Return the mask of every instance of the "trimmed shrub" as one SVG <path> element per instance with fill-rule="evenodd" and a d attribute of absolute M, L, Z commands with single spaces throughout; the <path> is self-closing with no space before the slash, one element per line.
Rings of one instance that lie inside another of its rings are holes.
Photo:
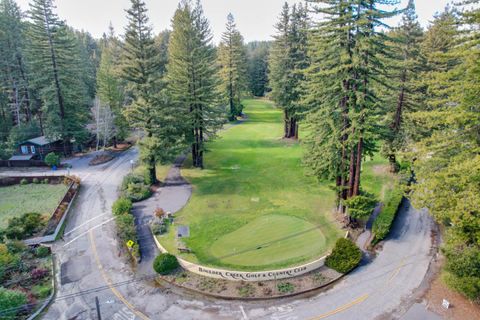
<path fill-rule="evenodd" d="M 132 202 L 130 199 L 124 198 L 119 198 L 119 199 L 115 201 L 112 207 L 112 211 L 114 215 L 118 215 L 128 213 L 130 213 L 133 207 Z"/>
<path fill-rule="evenodd" d="M 403 191 L 400 186 L 395 186 L 394 188 L 387 198 L 384 206 L 382 210 L 378 216 L 375 220 L 373 224 L 372 231 L 375 237 L 374 238 L 373 243 L 377 243 L 385 238 L 388 234 L 395 218 L 401 203 L 404 195 Z"/>
<path fill-rule="evenodd" d="M 51 167 L 55 166 L 59 166 L 60 164 L 60 156 L 52 152 L 48 154 L 47 155 L 44 160 L 44 161 L 47 165 Z"/>
<path fill-rule="evenodd" d="M 22 180 L 21 178 L 20 185 L 27 185 L 28 184 L 28 180 L 24 178 Z"/>
<path fill-rule="evenodd" d="M 49 184 L 49 180 L 50 179 L 46 178 L 44 179 L 43 179 L 42 183 L 45 184 Z"/>
<path fill-rule="evenodd" d="M 154 270 L 158 273 L 162 275 L 165 275 L 170 273 L 179 267 L 179 264 L 177 258 L 173 255 L 166 253 L 162 253 L 155 258 L 153 265 Z"/>
<path fill-rule="evenodd" d="M 325 265 L 341 273 L 347 273 L 356 267 L 360 262 L 362 257 L 362 253 L 360 249 L 351 240 L 343 238 L 338 239 L 334 248 L 331 254 L 326 258 Z"/>
<path fill-rule="evenodd" d="M 40 182 L 38 178 L 33 178 L 32 182 L 35 184 L 39 184 Z"/>

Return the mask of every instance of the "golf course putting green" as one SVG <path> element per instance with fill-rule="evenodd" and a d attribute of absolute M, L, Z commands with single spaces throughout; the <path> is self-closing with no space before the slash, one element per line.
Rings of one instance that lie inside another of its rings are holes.
<path fill-rule="evenodd" d="M 166 234 L 158 237 L 159 242 L 170 252 L 188 261 L 206 266 L 242 271 L 262 271 L 295 266 L 315 260 L 327 254 L 337 239 L 343 235 L 332 214 L 335 203 L 335 195 L 331 186 L 306 175 L 302 162 L 302 146 L 298 142 L 282 139 L 283 127 L 282 111 L 266 100 L 244 100 L 246 120 L 219 133 L 219 138 L 208 142 L 204 170 L 193 169 L 188 158 L 181 173 L 193 185 L 193 193 L 186 207 L 175 214 L 175 221 Z M 176 238 L 176 228 L 180 225 L 189 227 L 189 237 L 182 240 L 181 246 L 190 249 L 192 253 L 178 252 L 179 242 Z"/>
<path fill-rule="evenodd" d="M 299 218 L 289 216 L 273 215 L 267 215 L 256 219 L 235 231 L 220 238 L 212 244 L 210 251 L 212 255 L 217 259 L 229 264 L 243 266 L 250 266 L 254 265 L 261 266 L 293 260 L 306 256 L 314 256 L 325 249 L 326 241 L 325 237 L 320 229 L 311 223 Z"/>

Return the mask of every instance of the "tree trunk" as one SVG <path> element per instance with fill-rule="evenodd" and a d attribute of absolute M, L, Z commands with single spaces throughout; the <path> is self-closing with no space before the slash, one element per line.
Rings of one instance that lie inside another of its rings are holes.
<path fill-rule="evenodd" d="M 284 138 L 289 138 L 290 126 L 289 128 L 290 124 L 288 113 L 288 111 L 286 110 L 284 110 Z"/>
<path fill-rule="evenodd" d="M 361 137 L 360 136 L 359 141 L 357 146 L 356 159 L 356 166 L 355 179 L 353 191 L 352 197 L 357 196 L 360 194 L 360 190 L 361 170 L 362 161 L 363 145 L 363 138 Z"/>

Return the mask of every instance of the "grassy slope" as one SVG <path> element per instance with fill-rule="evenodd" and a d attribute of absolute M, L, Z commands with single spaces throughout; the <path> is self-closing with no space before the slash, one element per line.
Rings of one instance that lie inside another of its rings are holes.
<path fill-rule="evenodd" d="M 384 201 L 389 193 L 391 192 L 395 184 L 397 178 L 389 172 L 389 162 L 378 153 L 377 152 L 372 159 L 368 158 L 364 162 L 361 180 L 361 185 L 364 190 L 373 194 L 381 201 Z"/>
<path fill-rule="evenodd" d="M 189 224 L 191 229 L 191 237 L 188 241 L 188 247 L 195 251 L 195 255 L 182 255 L 190 260 L 218 266 L 239 268 L 244 270 L 273 268 L 304 262 L 325 254 L 332 246 L 335 240 L 342 234 L 332 221 L 331 211 L 334 205 L 334 194 L 326 184 L 319 184 L 315 179 L 305 177 L 301 162 L 302 149 L 300 145 L 280 140 L 282 133 L 282 114 L 268 102 L 259 100 L 246 100 L 245 111 L 249 117 L 249 121 L 221 133 L 221 138 L 208 144 L 209 151 L 206 155 L 206 170 L 183 169 L 183 174 L 194 186 L 194 193 L 187 207 L 177 214 L 176 224 Z M 171 232 L 166 238 L 161 240 L 168 249 L 175 252 L 174 234 Z M 261 244 L 270 241 L 275 244 L 267 248 L 255 249 Z M 310 229 L 312 225 L 319 227 L 312 231 L 296 235 L 299 230 Z M 239 255 L 235 255 L 237 248 L 231 246 L 238 242 L 239 251 L 251 249 Z"/>
<path fill-rule="evenodd" d="M 28 185 L 18 185 L 0 188 L 0 228 L 6 227 L 8 223 L 8 219 L 15 216 L 19 216 L 25 213 L 32 212 L 36 212 L 47 215 L 51 214 L 65 194 L 67 187 L 63 184 L 52 185 L 34 184 L 30 184 Z"/>

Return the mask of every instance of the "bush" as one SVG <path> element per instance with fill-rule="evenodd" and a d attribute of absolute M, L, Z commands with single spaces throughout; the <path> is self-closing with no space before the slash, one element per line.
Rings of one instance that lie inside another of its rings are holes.
<path fill-rule="evenodd" d="M 373 194 L 362 192 L 362 194 L 349 199 L 345 201 L 345 204 L 348 208 L 348 215 L 355 219 L 367 219 L 372 213 L 377 203 L 377 200 Z"/>
<path fill-rule="evenodd" d="M 153 224 L 151 230 L 152 228 L 152 233 L 156 235 L 160 235 L 165 233 L 169 230 L 168 229 L 167 225 L 163 224 Z"/>
<path fill-rule="evenodd" d="M 21 240 L 32 235 L 36 232 L 40 230 L 45 224 L 42 217 L 39 213 L 27 213 L 19 217 L 15 217 L 10 219 L 5 234 L 7 238 Z"/>
<path fill-rule="evenodd" d="M 32 288 L 32 292 L 34 296 L 38 299 L 44 299 L 48 297 L 50 295 L 51 291 L 51 287 L 49 284 L 45 284 L 43 285 L 36 285 L 33 287 Z"/>
<path fill-rule="evenodd" d="M 158 273 L 162 275 L 165 275 L 170 273 L 179 267 L 179 265 L 178 261 L 176 257 L 170 254 L 166 253 L 162 253 L 155 258 L 153 265 L 154 270 Z"/>
<path fill-rule="evenodd" d="M 47 247 L 41 246 L 37 248 L 36 249 L 35 253 L 38 258 L 42 258 L 47 257 L 50 253 L 50 249 Z"/>
<path fill-rule="evenodd" d="M 50 275 L 50 271 L 48 269 L 38 268 L 37 268 L 32 270 L 30 275 L 32 280 L 39 280 L 44 278 Z"/>
<path fill-rule="evenodd" d="M 44 160 L 44 161 L 47 165 L 51 167 L 55 166 L 59 166 L 60 164 L 60 156 L 52 152 L 48 154 L 47 155 Z"/>
<path fill-rule="evenodd" d="M 21 178 L 20 185 L 27 185 L 28 184 L 28 180 L 24 178 L 22 180 Z"/>
<path fill-rule="evenodd" d="M 125 197 L 129 198 L 132 202 L 136 202 L 144 200 L 150 197 L 151 196 L 151 192 L 150 188 L 146 185 L 142 183 L 137 183 L 135 184 L 130 184 L 124 194 L 126 196 Z"/>
<path fill-rule="evenodd" d="M 122 182 L 121 189 L 122 191 L 126 191 L 131 184 L 138 184 L 142 183 L 145 184 L 145 181 L 143 176 L 131 173 L 124 177 Z"/>
<path fill-rule="evenodd" d="M 292 283 L 286 282 L 281 282 L 283 283 L 278 283 L 277 288 L 280 293 L 290 293 L 294 291 L 294 285 Z"/>
<path fill-rule="evenodd" d="M 347 273 L 356 267 L 360 263 L 362 256 L 362 252 L 351 240 L 343 238 L 338 239 L 334 248 L 331 254 L 326 258 L 325 265 L 341 273 Z"/>
<path fill-rule="evenodd" d="M 18 291 L 10 290 L 0 287 L 0 310 L 10 309 L 14 309 L 18 311 L 13 311 L 8 315 L 12 318 L 15 318 L 15 315 L 22 309 L 16 309 L 27 303 L 27 296 L 23 293 Z"/>
<path fill-rule="evenodd" d="M 403 198 L 404 193 L 400 186 L 395 186 L 394 188 L 387 198 L 381 212 L 375 220 L 373 224 L 372 231 L 374 234 L 374 243 L 377 243 L 385 238 L 388 234 L 395 218 Z"/>
<path fill-rule="evenodd" d="M 50 179 L 46 178 L 41 182 L 44 184 L 49 184 L 49 180 Z"/>
<path fill-rule="evenodd" d="M 40 182 L 38 178 L 33 178 L 32 182 L 35 184 L 39 184 Z"/>
<path fill-rule="evenodd" d="M 130 199 L 124 198 L 119 198 L 119 199 L 115 201 L 112 207 L 112 211 L 114 215 L 118 215 L 127 213 L 131 213 L 131 211 L 133 207 L 132 202 Z"/>
<path fill-rule="evenodd" d="M 116 220 L 119 236 L 123 242 L 126 242 L 130 240 L 135 240 L 136 238 L 136 231 L 134 219 L 133 215 L 129 214 L 122 214 L 117 216 L 116 215 Z"/>

